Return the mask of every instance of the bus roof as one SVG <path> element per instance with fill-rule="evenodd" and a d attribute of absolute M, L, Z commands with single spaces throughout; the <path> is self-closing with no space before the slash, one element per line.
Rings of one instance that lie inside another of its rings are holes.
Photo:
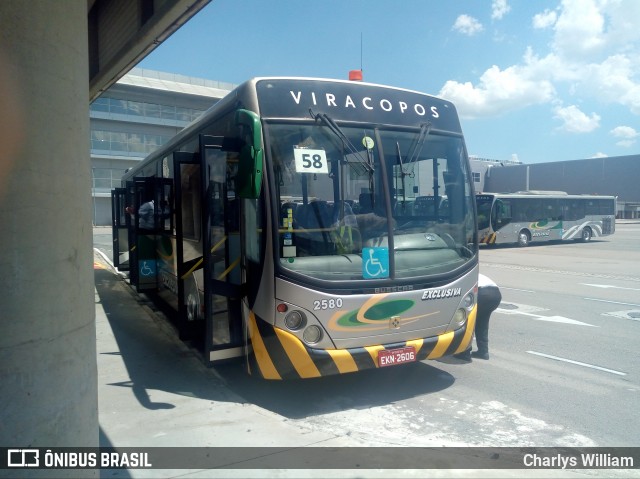
<path fill-rule="evenodd" d="M 426 94 L 401 88 L 357 81 L 333 79 L 294 77 L 257 77 L 245 81 L 217 102 L 165 144 L 150 154 L 146 158 L 123 175 L 123 180 L 133 177 L 150 162 L 167 154 L 224 111 L 236 106 L 256 111 L 261 117 L 269 119 L 311 119 L 310 109 L 315 113 L 325 113 L 335 120 L 384 125 L 419 127 L 428 122 L 432 124 L 432 131 L 441 130 L 461 134 L 461 128 L 455 106 L 449 101 Z"/>
<path fill-rule="evenodd" d="M 577 198 L 588 199 L 594 198 L 595 199 L 613 199 L 617 198 L 616 196 L 591 194 L 568 194 L 567 192 L 557 191 L 551 191 L 532 190 L 528 191 L 521 191 L 513 193 L 505 193 L 485 192 L 477 193 L 475 197 L 508 198 L 544 198 L 573 199 Z"/>

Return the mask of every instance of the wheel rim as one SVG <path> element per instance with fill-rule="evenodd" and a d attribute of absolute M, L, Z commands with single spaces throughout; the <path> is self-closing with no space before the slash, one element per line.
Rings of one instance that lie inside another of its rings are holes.
<path fill-rule="evenodd" d="M 197 320 L 198 316 L 198 299 L 193 292 L 187 296 L 187 320 L 192 321 Z"/>
<path fill-rule="evenodd" d="M 522 232 L 519 235 L 519 244 L 523 246 L 525 246 L 528 244 L 529 240 L 528 236 L 526 233 Z"/>

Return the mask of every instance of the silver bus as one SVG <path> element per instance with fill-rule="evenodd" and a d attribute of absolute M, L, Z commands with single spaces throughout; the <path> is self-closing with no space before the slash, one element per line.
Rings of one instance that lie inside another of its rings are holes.
<path fill-rule="evenodd" d="M 471 340 L 475 323 L 478 268 L 478 247 L 473 190 L 467 154 L 457 113 L 452 103 L 419 92 L 359 82 L 297 78 L 258 78 L 243 83 L 172 139 L 124 175 L 121 187 L 112 192 L 114 255 L 117 269 L 127 271 L 131 285 L 174 308 L 179 336 L 200 348 L 206 363 L 241 357 L 249 373 L 267 379 L 310 378 L 437 358 L 464 351 Z M 149 211 L 149 200 L 154 207 L 153 229 L 143 229 L 142 211 Z"/>
<path fill-rule="evenodd" d="M 484 193 L 476 195 L 479 237 L 479 243 L 488 245 L 499 244 L 516 244 L 523 247 L 531 244 L 551 241 L 578 240 L 589 242 L 592 238 L 613 234 L 615 230 L 616 198 L 612 196 L 578 195 L 570 195 L 563 192 L 525 191 L 514 193 Z"/>

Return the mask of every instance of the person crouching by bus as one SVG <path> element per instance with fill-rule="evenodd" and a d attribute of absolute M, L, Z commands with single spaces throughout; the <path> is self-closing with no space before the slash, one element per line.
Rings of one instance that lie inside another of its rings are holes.
<path fill-rule="evenodd" d="M 471 347 L 463 352 L 453 356 L 457 358 L 466 361 L 471 361 L 471 357 L 485 360 L 489 360 L 488 337 L 490 316 L 500 304 L 502 297 L 498 286 L 489 278 L 484 275 L 480 274 L 478 282 L 478 301 L 475 328 L 475 334 L 477 350 L 472 352 Z"/>
<path fill-rule="evenodd" d="M 491 314 L 497 309 L 500 304 L 502 297 L 498 286 L 489 278 L 480 273 L 478 283 L 478 306 L 476 319 L 475 332 L 477 350 L 471 353 L 471 357 L 487 360 L 489 359 L 489 351 L 488 347 L 489 339 L 489 322 Z"/>

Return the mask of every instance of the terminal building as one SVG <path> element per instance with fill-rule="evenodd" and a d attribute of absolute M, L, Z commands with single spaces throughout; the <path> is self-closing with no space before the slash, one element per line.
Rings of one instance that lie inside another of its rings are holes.
<path fill-rule="evenodd" d="M 492 165 L 485 171 L 483 188 L 476 191 L 497 192 L 511 192 L 531 190 L 561 191 L 571 194 L 611 195 L 617 197 L 617 218 L 632 219 L 640 218 L 640 154 L 624 156 L 595 158 L 508 166 Z"/>
<path fill-rule="evenodd" d="M 93 224 L 97 226 L 111 225 L 111 189 L 119 187 L 122 174 L 170 139 L 233 89 L 237 85 L 137 68 L 133 68 L 123 77 L 90 105 L 91 164 L 92 178 Z"/>
<path fill-rule="evenodd" d="M 501 167 L 515 165 L 522 165 L 522 162 L 515 157 L 509 160 L 503 160 L 505 161 L 478 157 L 473 155 L 469 155 L 470 164 L 476 192 L 488 191 L 485 186 L 487 172 L 492 168 L 496 166 Z"/>
<path fill-rule="evenodd" d="M 234 84 L 138 68 L 134 68 L 90 105 L 90 113 L 93 225 L 106 226 L 111 224 L 111 190 L 119 185 L 123 173 L 171 138 L 234 88 Z M 507 160 L 495 160 L 469 156 L 476 192 L 513 192 L 527 190 L 543 190 L 564 191 L 570 194 L 593 194 L 618 196 L 618 218 L 640 218 L 640 155 L 553 162 L 526 165 L 514 158 Z"/>

